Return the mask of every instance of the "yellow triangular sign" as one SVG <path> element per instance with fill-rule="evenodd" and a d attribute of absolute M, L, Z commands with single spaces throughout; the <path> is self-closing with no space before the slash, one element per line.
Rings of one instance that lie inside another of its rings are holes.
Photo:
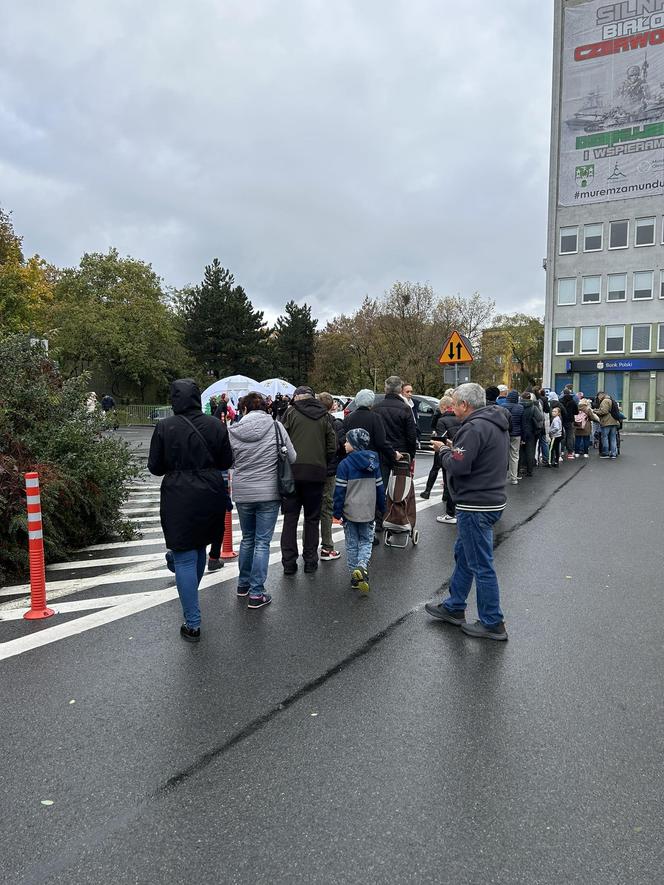
<path fill-rule="evenodd" d="M 448 338 L 443 347 L 438 363 L 442 365 L 451 365 L 459 363 L 473 362 L 473 357 L 469 342 L 454 329 Z"/>

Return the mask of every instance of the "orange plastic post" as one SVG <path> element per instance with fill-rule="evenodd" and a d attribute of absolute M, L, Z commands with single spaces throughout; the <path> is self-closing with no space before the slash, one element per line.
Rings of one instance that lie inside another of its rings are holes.
<path fill-rule="evenodd" d="M 38 473 L 25 473 L 27 504 L 31 598 L 31 608 L 24 615 L 24 619 L 43 619 L 51 616 L 56 613 L 46 606 L 46 590 L 43 539 L 43 532 Z"/>
<path fill-rule="evenodd" d="M 222 544 L 221 559 L 232 559 L 237 558 L 238 553 L 233 550 L 232 523 L 232 512 L 228 509 L 225 515 L 223 540 Z M 229 495 L 232 496 L 232 490 L 231 473 L 229 471 L 224 474 L 227 480 Z"/>
<path fill-rule="evenodd" d="M 226 511 L 221 555 L 221 559 L 235 559 L 239 554 L 233 550 L 232 523 L 232 515 L 231 511 Z"/>

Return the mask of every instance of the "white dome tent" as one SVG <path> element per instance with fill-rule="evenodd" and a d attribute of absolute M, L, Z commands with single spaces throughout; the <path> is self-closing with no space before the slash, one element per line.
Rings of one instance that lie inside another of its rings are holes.
<path fill-rule="evenodd" d="M 269 395 L 269 390 L 261 383 L 247 376 L 241 375 L 233 375 L 216 381 L 208 387 L 202 393 L 202 404 L 204 408 L 212 397 L 219 397 L 225 392 L 234 406 L 237 406 L 238 400 L 251 391 L 255 391 L 260 393 L 265 396 Z"/>
<path fill-rule="evenodd" d="M 270 379 L 267 379 L 261 382 L 261 386 L 266 389 L 273 398 L 278 394 L 292 396 L 295 390 L 295 386 L 283 379 L 277 378 Z"/>

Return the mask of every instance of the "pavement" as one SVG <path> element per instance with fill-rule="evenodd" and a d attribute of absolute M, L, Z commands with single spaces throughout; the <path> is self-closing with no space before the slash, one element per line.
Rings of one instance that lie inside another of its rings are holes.
<path fill-rule="evenodd" d="M 439 496 L 418 503 L 419 546 L 400 551 L 376 547 L 367 599 L 350 590 L 344 561 L 321 563 L 317 575 L 282 576 L 276 545 L 268 581 L 274 603 L 253 613 L 234 594 L 235 564 L 203 579 L 203 641 L 191 646 L 178 637 L 181 612 L 170 573 L 163 566 L 163 543 L 155 513 L 158 482 L 137 483 L 127 506 L 145 536 L 116 548 L 92 549 L 48 572 L 49 598 L 58 615 L 38 623 L 22 620 L 22 588 L 0 589 L 0 796 L 0 883 L 27 883 L 330 883 L 381 882 L 623 885 L 664 882 L 664 750 L 662 558 L 663 437 L 626 436 L 617 462 L 579 459 L 508 487 L 509 505 L 496 530 L 496 563 L 510 640 L 505 644 L 472 639 L 424 614 L 424 602 L 443 595 L 453 567 L 454 527 L 438 525 Z M 425 454 L 416 461 L 420 489 L 432 460 Z M 144 451 L 145 431 L 132 438 L 132 448 Z"/>

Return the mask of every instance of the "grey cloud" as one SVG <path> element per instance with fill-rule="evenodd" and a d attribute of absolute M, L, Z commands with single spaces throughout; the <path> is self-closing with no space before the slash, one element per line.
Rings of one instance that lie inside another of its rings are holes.
<path fill-rule="evenodd" d="M 47 6 L 29 0 L 9 10 L 0 40 L 0 202 L 13 210 L 27 247 L 60 264 L 74 264 L 83 251 L 115 247 L 150 262 L 170 285 L 200 280 L 204 264 L 217 255 L 270 317 L 289 299 L 310 301 L 322 319 L 359 304 L 365 294 L 378 295 L 395 279 L 427 280 L 442 294 L 481 292 L 496 299 L 501 310 L 514 310 L 543 294 L 548 152 L 551 21 L 549 4 L 477 2 L 473 4 L 346 2 L 332 4 L 309 0 L 280 4 L 259 0 L 239 2 L 97 2 Z"/>

